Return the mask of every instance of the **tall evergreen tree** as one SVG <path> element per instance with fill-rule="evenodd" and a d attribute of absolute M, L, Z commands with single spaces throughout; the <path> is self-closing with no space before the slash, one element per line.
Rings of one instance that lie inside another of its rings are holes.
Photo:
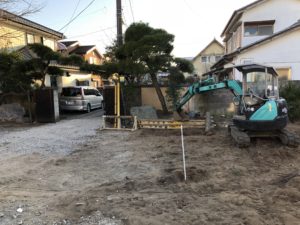
<path fill-rule="evenodd" d="M 141 23 L 134 23 L 128 27 L 125 33 L 124 45 L 118 47 L 115 45 L 109 48 L 109 54 L 111 57 L 112 61 L 104 64 L 102 68 L 108 68 L 125 76 L 128 81 L 138 80 L 141 75 L 150 74 L 153 85 L 155 88 L 164 113 L 168 112 L 165 100 L 159 85 L 157 78 L 158 72 L 168 72 L 175 60 L 171 54 L 173 47 L 174 36 L 163 29 L 156 29 L 149 26 L 148 24 L 140 22 Z"/>

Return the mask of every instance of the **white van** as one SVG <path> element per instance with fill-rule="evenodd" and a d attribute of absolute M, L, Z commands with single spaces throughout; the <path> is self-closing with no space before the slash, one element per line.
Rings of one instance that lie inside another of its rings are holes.
<path fill-rule="evenodd" d="M 103 108 L 103 97 L 99 91 L 95 88 L 93 87 L 89 87 L 73 86 L 71 87 L 63 87 L 62 90 L 59 102 L 60 108 L 60 110 L 70 110 L 83 111 L 90 112 L 92 108 L 93 109 L 98 108 Z"/>

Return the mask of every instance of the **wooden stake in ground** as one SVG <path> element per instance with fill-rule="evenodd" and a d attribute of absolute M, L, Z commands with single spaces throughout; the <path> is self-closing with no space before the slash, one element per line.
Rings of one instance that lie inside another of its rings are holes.
<path fill-rule="evenodd" d="M 211 127 L 211 119 L 210 112 L 206 112 L 206 123 L 205 132 L 208 133 L 210 131 Z"/>
<path fill-rule="evenodd" d="M 187 180 L 186 169 L 185 154 L 184 140 L 183 133 L 183 125 L 181 125 L 181 133 L 182 147 L 183 164 L 184 174 L 184 178 L 185 182 Z"/>

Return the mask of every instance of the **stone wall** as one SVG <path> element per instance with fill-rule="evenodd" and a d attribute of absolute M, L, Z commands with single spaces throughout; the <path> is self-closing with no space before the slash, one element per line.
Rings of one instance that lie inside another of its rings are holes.
<path fill-rule="evenodd" d="M 0 106 L 0 122 L 23 122 L 23 116 L 25 115 L 25 111 L 23 107 L 19 104 L 17 103 L 13 103 L 11 104 L 4 104 Z"/>

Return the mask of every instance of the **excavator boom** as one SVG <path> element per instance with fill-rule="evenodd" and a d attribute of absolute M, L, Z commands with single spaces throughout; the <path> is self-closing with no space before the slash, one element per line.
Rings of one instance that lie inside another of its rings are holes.
<path fill-rule="evenodd" d="M 234 95 L 238 97 L 242 95 L 243 91 L 241 85 L 235 80 L 227 80 L 220 82 L 215 82 L 213 78 L 210 78 L 206 80 L 201 82 L 197 82 L 191 85 L 180 100 L 176 105 L 176 110 L 180 117 L 183 117 L 182 108 L 194 95 L 217 90 L 222 89 L 227 89 L 231 90 Z"/>

